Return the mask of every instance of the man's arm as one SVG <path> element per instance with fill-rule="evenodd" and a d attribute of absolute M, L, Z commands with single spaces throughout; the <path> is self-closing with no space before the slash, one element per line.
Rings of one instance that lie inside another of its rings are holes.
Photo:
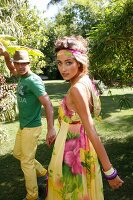
<path fill-rule="evenodd" d="M 2 45 L 4 44 L 0 43 L 0 55 L 4 56 L 5 61 L 8 68 L 13 75 L 17 75 L 17 72 L 12 61 L 11 60 L 9 54 L 6 50 L 6 48 Z"/>
<path fill-rule="evenodd" d="M 54 126 L 54 114 L 53 107 L 48 95 L 47 94 L 43 96 L 38 97 L 40 98 L 39 99 L 41 103 L 44 107 L 46 115 L 47 125 L 47 132 L 46 141 L 49 147 L 50 145 L 53 141 L 54 141 L 56 136 L 56 132 Z"/>

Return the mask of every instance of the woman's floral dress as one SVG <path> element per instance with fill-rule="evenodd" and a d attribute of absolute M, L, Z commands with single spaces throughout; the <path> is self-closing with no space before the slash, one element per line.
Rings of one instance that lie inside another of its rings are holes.
<path fill-rule="evenodd" d="M 103 188 L 100 168 L 95 150 L 94 149 L 86 134 L 83 126 L 77 113 L 69 110 L 66 105 L 66 98 L 65 96 L 59 108 L 59 121 L 61 122 L 59 132 L 56 139 L 51 159 L 48 170 L 49 175 L 48 182 L 48 194 L 46 200 L 104 200 L 103 193 Z M 100 103 L 98 95 L 97 95 L 92 83 L 88 77 L 84 77 L 82 82 L 91 92 L 93 98 L 94 112 L 95 114 L 99 113 L 100 109 Z"/>

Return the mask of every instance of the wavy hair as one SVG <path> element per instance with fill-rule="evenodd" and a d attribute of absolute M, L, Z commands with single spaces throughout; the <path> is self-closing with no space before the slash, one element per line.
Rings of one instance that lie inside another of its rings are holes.
<path fill-rule="evenodd" d="M 73 53 L 73 55 L 77 61 L 78 62 L 79 62 L 81 67 L 81 71 L 86 74 L 88 73 L 89 62 L 87 54 L 88 52 L 88 43 L 86 39 L 85 39 L 81 36 L 65 36 L 65 37 L 57 39 L 55 43 L 55 52 L 57 53 L 61 50 L 67 49 L 70 50 L 74 50 Z M 76 52 L 80 52 L 78 53 L 74 53 L 74 51 Z"/>

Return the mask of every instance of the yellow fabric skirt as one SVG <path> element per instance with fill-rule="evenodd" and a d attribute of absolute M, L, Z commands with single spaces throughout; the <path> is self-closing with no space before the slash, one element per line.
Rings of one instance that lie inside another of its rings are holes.
<path fill-rule="evenodd" d="M 100 167 L 98 161 L 96 153 L 90 141 L 89 141 L 81 124 L 77 125 L 71 125 L 63 121 L 62 121 L 60 129 L 56 139 L 51 159 L 48 169 L 49 176 L 48 181 L 48 192 L 46 200 L 104 200 L 103 193 L 103 187 Z M 71 136 L 72 131 L 74 135 Z"/>

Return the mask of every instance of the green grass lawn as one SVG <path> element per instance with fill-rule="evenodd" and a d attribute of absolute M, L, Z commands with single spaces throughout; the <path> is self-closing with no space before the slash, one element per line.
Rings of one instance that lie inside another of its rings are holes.
<path fill-rule="evenodd" d="M 101 116 L 103 120 L 99 121 L 95 120 L 96 127 L 99 134 L 105 146 L 109 156 L 112 163 L 117 169 L 120 175 L 123 179 L 125 183 L 122 188 L 116 191 L 112 191 L 109 186 L 107 182 L 103 176 L 104 188 L 105 200 L 133 200 L 133 141 L 133 89 L 127 88 L 122 89 L 116 88 L 118 89 L 111 89 L 111 95 L 108 95 L 108 90 L 101 96 L 102 108 Z M 19 163 L 12 155 L 12 151 L 14 143 L 15 137 L 16 132 L 18 128 L 18 121 L 11 123 L 5 123 L 1 124 L 2 128 L 6 129 L 8 136 L 8 141 L 7 141 L 0 145 L 0 200 L 21 200 L 25 195 L 25 191 L 23 175 L 21 171 Z M 55 113 L 55 126 L 58 131 L 57 121 L 58 109 L 59 102 L 65 94 L 69 87 L 69 83 L 62 81 L 45 81 L 46 89 L 50 97 L 54 107 Z M 52 147 L 49 149 L 44 142 L 45 141 L 46 127 L 45 113 L 43 111 L 43 116 L 42 120 L 43 124 L 43 131 L 39 141 L 39 144 L 37 154 L 37 158 L 47 169 L 52 151 Z M 130 109 L 124 104 L 121 111 L 119 105 L 119 100 L 125 98 L 125 97 L 129 99 L 130 104 L 131 108 Z"/>

